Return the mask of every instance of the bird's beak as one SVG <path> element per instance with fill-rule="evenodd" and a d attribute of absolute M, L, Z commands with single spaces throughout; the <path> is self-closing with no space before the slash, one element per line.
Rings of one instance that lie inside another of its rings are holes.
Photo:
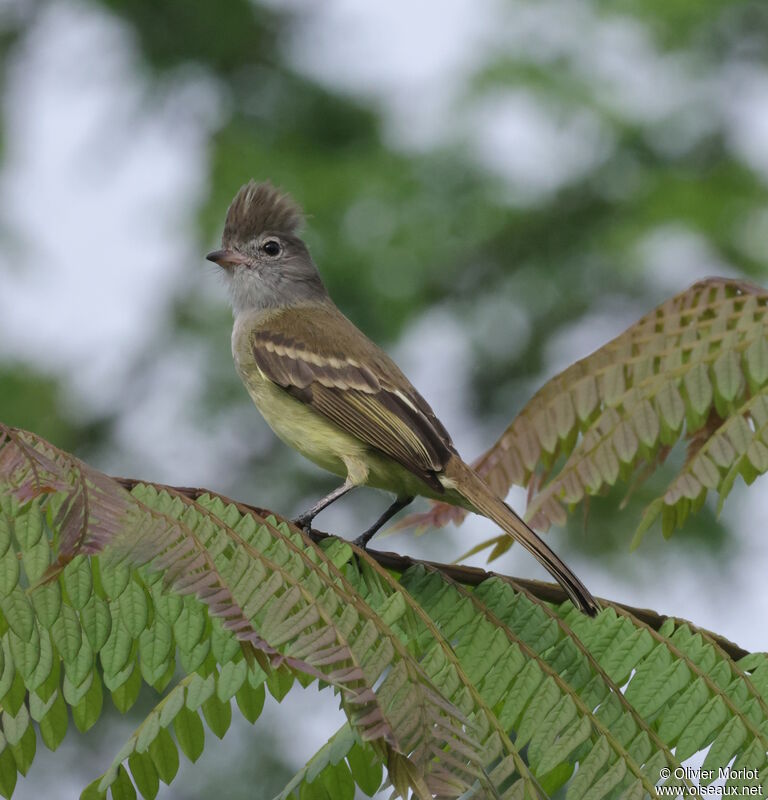
<path fill-rule="evenodd" d="M 230 269 L 237 265 L 244 264 L 248 261 L 246 256 L 234 250 L 228 249 L 223 249 L 210 252 L 206 255 L 206 259 L 216 264 L 225 269 Z"/>

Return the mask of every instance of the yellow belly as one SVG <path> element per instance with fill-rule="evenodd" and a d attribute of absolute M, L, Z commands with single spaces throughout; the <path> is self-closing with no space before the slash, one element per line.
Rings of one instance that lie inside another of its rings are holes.
<path fill-rule="evenodd" d="M 247 332 L 247 320 L 238 320 L 233 331 L 232 348 L 236 367 L 239 375 L 257 408 L 279 438 L 319 466 L 356 484 L 370 486 L 392 492 L 401 497 L 418 495 L 455 502 L 453 492 L 439 493 L 397 462 L 342 429 L 285 391 L 263 375 L 251 355 Z"/>
<path fill-rule="evenodd" d="M 343 477 L 347 475 L 346 460 L 363 458 L 366 448 L 362 443 L 329 423 L 312 410 L 264 377 L 258 370 L 254 369 L 240 375 L 253 401 L 270 427 L 284 442 L 321 467 Z"/>

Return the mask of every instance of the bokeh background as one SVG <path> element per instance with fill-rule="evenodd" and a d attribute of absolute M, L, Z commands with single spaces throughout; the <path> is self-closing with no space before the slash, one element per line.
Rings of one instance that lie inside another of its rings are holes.
<path fill-rule="evenodd" d="M 283 447 L 262 423 L 234 374 L 229 348 L 231 320 L 221 279 L 202 256 L 217 243 L 228 201 L 247 178 L 269 179 L 293 193 L 310 214 L 307 239 L 332 294 L 345 312 L 392 353 L 435 407 L 467 459 L 482 453 L 544 380 L 610 338 L 660 301 L 707 275 L 738 275 L 765 282 L 768 263 L 768 6 L 760 0 L 581 0 L 434 0 L 430 2 L 131 0 L 0 0 L 0 420 L 32 429 L 107 472 L 212 489 L 292 515 L 333 486 L 333 480 Z M 754 649 L 766 649 L 766 483 L 737 488 L 720 521 L 707 509 L 667 543 L 655 528 L 632 555 L 627 546 L 643 505 L 664 485 L 664 476 L 637 490 L 625 510 L 617 512 L 618 495 L 593 503 L 589 514 L 548 537 L 596 594 L 688 618 Z M 269 798 L 343 721 L 332 693 L 312 688 L 268 705 L 258 725 L 234 724 L 224 743 L 208 741 L 205 755 L 160 798 Z M 72 797 L 107 765 L 136 720 L 111 714 L 84 738 L 74 732 L 55 755 L 43 752 L 16 797 Z M 387 549 L 450 560 L 494 531 L 486 521 L 475 520 L 417 539 L 403 532 L 381 543 Z M 364 489 L 319 518 L 320 528 L 355 535 L 387 504 L 387 498 Z M 510 574 L 544 576 L 534 562 L 515 548 L 493 567 Z M 139 713 L 157 700 L 147 691 Z M 522 511 L 523 492 L 510 499 Z"/>

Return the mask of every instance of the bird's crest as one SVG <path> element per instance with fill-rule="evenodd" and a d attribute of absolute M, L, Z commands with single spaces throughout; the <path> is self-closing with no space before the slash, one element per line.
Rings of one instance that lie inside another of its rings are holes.
<path fill-rule="evenodd" d="M 272 231 L 276 233 L 296 234 L 303 225 L 304 217 L 302 210 L 289 195 L 282 193 L 269 182 L 257 183 L 251 180 L 238 191 L 228 210 L 223 235 L 223 244 L 235 241 L 245 241 L 253 238 L 265 231 Z"/>

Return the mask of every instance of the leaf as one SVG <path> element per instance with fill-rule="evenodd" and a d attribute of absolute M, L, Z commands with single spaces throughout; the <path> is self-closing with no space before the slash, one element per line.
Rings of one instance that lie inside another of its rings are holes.
<path fill-rule="evenodd" d="M 329 797 L 341 800 L 353 800 L 355 792 L 355 785 L 346 763 L 343 761 L 333 767 L 327 769 L 321 774 L 320 778 L 327 792 Z"/>
<path fill-rule="evenodd" d="M 157 736 L 149 746 L 149 752 L 160 779 L 168 785 L 173 779 L 178 771 L 179 763 L 178 752 L 176 746 L 167 731 L 162 727 L 158 732 Z"/>
<path fill-rule="evenodd" d="M 147 626 L 148 616 L 148 606 L 143 588 L 135 581 L 129 581 L 125 589 L 120 595 L 118 601 L 119 615 L 127 631 L 136 640 Z"/>
<path fill-rule="evenodd" d="M 136 796 L 136 792 L 134 787 L 126 770 L 121 766 L 118 770 L 117 778 L 111 785 L 111 791 L 113 800 L 135 800 Z"/>
<path fill-rule="evenodd" d="M 124 626 L 113 624 L 110 632 L 100 651 L 100 660 L 106 677 L 115 678 L 127 665 L 132 652 L 133 641 L 130 634 Z M 112 613 L 113 619 L 119 616 L 119 608 L 114 608 Z"/>
<path fill-rule="evenodd" d="M 18 771 L 22 776 L 26 775 L 33 762 L 36 751 L 36 741 L 35 730 L 33 726 L 29 725 L 24 732 L 19 742 L 11 747 L 12 752 L 16 765 Z"/>
<path fill-rule="evenodd" d="M 101 713 L 103 702 L 102 688 L 100 680 L 93 680 L 88 690 L 77 705 L 72 706 L 72 716 L 76 726 L 81 733 L 84 733 L 92 727 L 98 719 Z"/>
<path fill-rule="evenodd" d="M 191 761 L 203 753 L 206 726 L 219 737 L 230 727 L 233 695 L 243 716 L 254 722 L 262 711 L 266 684 L 277 697 L 313 681 L 337 693 L 348 722 L 299 772 L 282 795 L 349 797 L 356 786 L 371 794 L 381 785 L 384 767 L 395 791 L 420 797 L 535 796 L 540 786 L 578 796 L 654 796 L 660 768 L 679 768 L 683 756 L 705 753 L 715 769 L 733 762 L 768 770 L 768 655 L 746 655 L 731 644 L 684 622 L 609 604 L 595 620 L 579 614 L 555 586 L 494 576 L 458 566 L 428 565 L 327 540 L 320 544 L 272 517 L 209 494 L 136 484 L 133 495 L 26 433 L 19 446 L 10 436 L 0 447 L 0 504 L 7 510 L 20 485 L 30 497 L 43 472 L 47 489 L 38 501 L 51 525 L 52 565 L 33 592 L 52 584 L 64 587 L 48 633 L 33 602 L 31 636 L 24 641 L 12 627 L 3 631 L 0 665 L 5 753 L 11 753 L 7 785 L 35 759 L 34 719 L 47 746 L 57 747 L 66 730 L 68 704 L 78 727 L 89 727 L 98 716 L 105 686 L 121 711 L 130 707 L 143 683 L 172 680 L 176 637 L 185 638 L 180 665 L 195 663 L 153 708 L 86 795 L 134 796 L 136 789 L 151 797 L 178 772 L 178 750 L 168 730 L 172 724 L 180 747 Z M 740 423 L 726 421 L 717 439 L 743 459 L 756 440 L 748 420 L 768 422 L 768 407 L 755 401 Z M 611 474 L 603 440 L 578 473 L 591 486 Z M 641 450 L 654 438 L 640 405 L 629 420 Z M 552 427 L 558 442 L 571 420 L 565 406 L 538 424 Z M 610 436 L 623 402 L 601 416 Z M 678 491 L 688 500 L 698 484 L 682 482 Z M 681 366 L 688 362 L 669 353 L 665 363 Z M 76 570 L 64 577 L 65 565 L 80 557 Z M 683 777 L 680 791 L 696 789 Z"/>
<path fill-rule="evenodd" d="M 63 740 L 67 730 L 68 722 L 68 718 L 66 708 L 62 695 L 57 692 L 49 710 L 38 722 L 41 737 L 46 747 L 52 751 L 55 751 Z"/>
<path fill-rule="evenodd" d="M 202 708 L 204 716 L 209 728 L 213 731 L 216 736 L 221 739 L 225 734 L 230 726 L 232 713 L 229 701 L 223 702 L 214 695 L 212 695 L 203 703 Z"/>
<path fill-rule="evenodd" d="M 228 702 L 237 693 L 247 677 L 247 664 L 244 659 L 238 662 L 228 661 L 222 665 L 221 671 L 216 682 L 216 688 L 217 696 L 221 702 Z"/>
<path fill-rule="evenodd" d="M 84 607 L 80 611 L 80 619 L 82 627 L 94 652 L 99 652 L 109 637 L 112 629 L 112 618 L 107 604 L 99 597 L 91 596 Z"/>
<path fill-rule="evenodd" d="M 41 625 L 46 629 L 50 629 L 60 614 L 62 602 L 61 591 L 58 584 L 41 585 L 31 590 L 30 594 L 35 614 Z"/>
<path fill-rule="evenodd" d="M 215 691 L 216 681 L 216 676 L 212 673 L 206 679 L 197 674 L 193 674 L 187 687 L 186 696 L 186 707 L 190 710 L 194 711 L 198 710 L 207 699 L 212 696 Z"/>
<path fill-rule="evenodd" d="M 27 707 L 22 703 L 17 713 L 13 714 L 5 710 L 2 713 L 2 723 L 3 733 L 8 744 L 13 746 L 18 744 L 29 727 L 30 719 Z"/>
<path fill-rule="evenodd" d="M 92 572 L 88 559 L 84 556 L 77 556 L 70 561 L 62 571 L 61 580 L 72 607 L 78 611 L 83 609 L 90 599 L 93 588 Z"/>
<path fill-rule="evenodd" d="M 194 763 L 202 753 L 204 744 L 204 736 L 203 727 L 198 714 L 182 706 L 174 719 L 174 729 L 179 747 L 188 759 Z"/>
<path fill-rule="evenodd" d="M 154 800 L 159 790 L 159 778 L 151 758 L 135 752 L 129 756 L 128 762 L 133 780 L 142 796 L 148 800 Z"/>
<path fill-rule="evenodd" d="M 11 550 L 7 550 L 0 560 L 0 601 L 4 601 L 16 588 L 20 574 L 19 563 L 15 553 Z"/>
<path fill-rule="evenodd" d="M 16 785 L 17 775 L 17 770 L 16 763 L 10 748 L 3 743 L 4 747 L 0 755 L 0 793 L 4 797 L 10 800 Z"/>
<path fill-rule="evenodd" d="M 112 690 L 112 699 L 117 709 L 122 713 L 126 713 L 137 701 L 142 684 L 140 670 L 133 664 L 130 668 L 130 673 L 124 681 L 118 686 Z"/>
<path fill-rule="evenodd" d="M 354 781 L 367 796 L 373 796 L 382 784 L 382 768 L 373 751 L 356 743 L 354 743 L 347 755 L 347 759 Z"/>
<path fill-rule="evenodd" d="M 80 800 L 103 800 L 107 795 L 103 792 L 99 791 L 98 787 L 100 780 L 96 779 L 87 786 L 80 795 Z"/>
<path fill-rule="evenodd" d="M 74 662 L 80 651 L 82 640 L 80 621 L 74 609 L 66 603 L 61 609 L 58 617 L 51 628 L 51 634 L 54 642 L 65 664 Z"/>
<path fill-rule="evenodd" d="M 666 457 L 666 449 L 685 439 L 689 442 L 689 459 L 661 496 L 648 505 L 633 541 L 635 546 L 643 532 L 661 517 L 666 535 L 682 525 L 692 509 L 702 503 L 709 489 L 718 493 L 723 501 L 739 472 L 749 482 L 768 470 L 766 405 L 768 395 L 768 291 L 743 281 L 714 278 L 698 282 L 653 310 L 614 339 L 550 380 L 535 394 L 491 448 L 472 464 L 480 475 L 503 497 L 515 483 L 529 490 L 528 519 L 545 531 L 551 524 L 564 524 L 565 514 L 588 497 L 622 481 L 645 478 Z M 408 517 L 398 527 L 440 525 L 461 520 L 466 512 L 436 502 L 428 513 Z M 575 419 L 563 411 L 572 401 Z M 549 454 L 546 465 L 539 457 L 542 449 Z M 548 420 L 559 420 L 553 429 Z"/>
<path fill-rule="evenodd" d="M 244 717 L 252 724 L 258 719 L 262 712 L 265 698 L 265 691 L 263 685 L 256 688 L 251 687 L 246 681 L 240 688 L 235 696 L 238 708 Z"/>
<path fill-rule="evenodd" d="M 20 639 L 25 640 L 31 639 L 35 625 L 34 620 L 34 612 L 28 597 L 19 587 L 15 586 L 13 590 L 0 600 L 0 608 L 10 628 Z"/>

